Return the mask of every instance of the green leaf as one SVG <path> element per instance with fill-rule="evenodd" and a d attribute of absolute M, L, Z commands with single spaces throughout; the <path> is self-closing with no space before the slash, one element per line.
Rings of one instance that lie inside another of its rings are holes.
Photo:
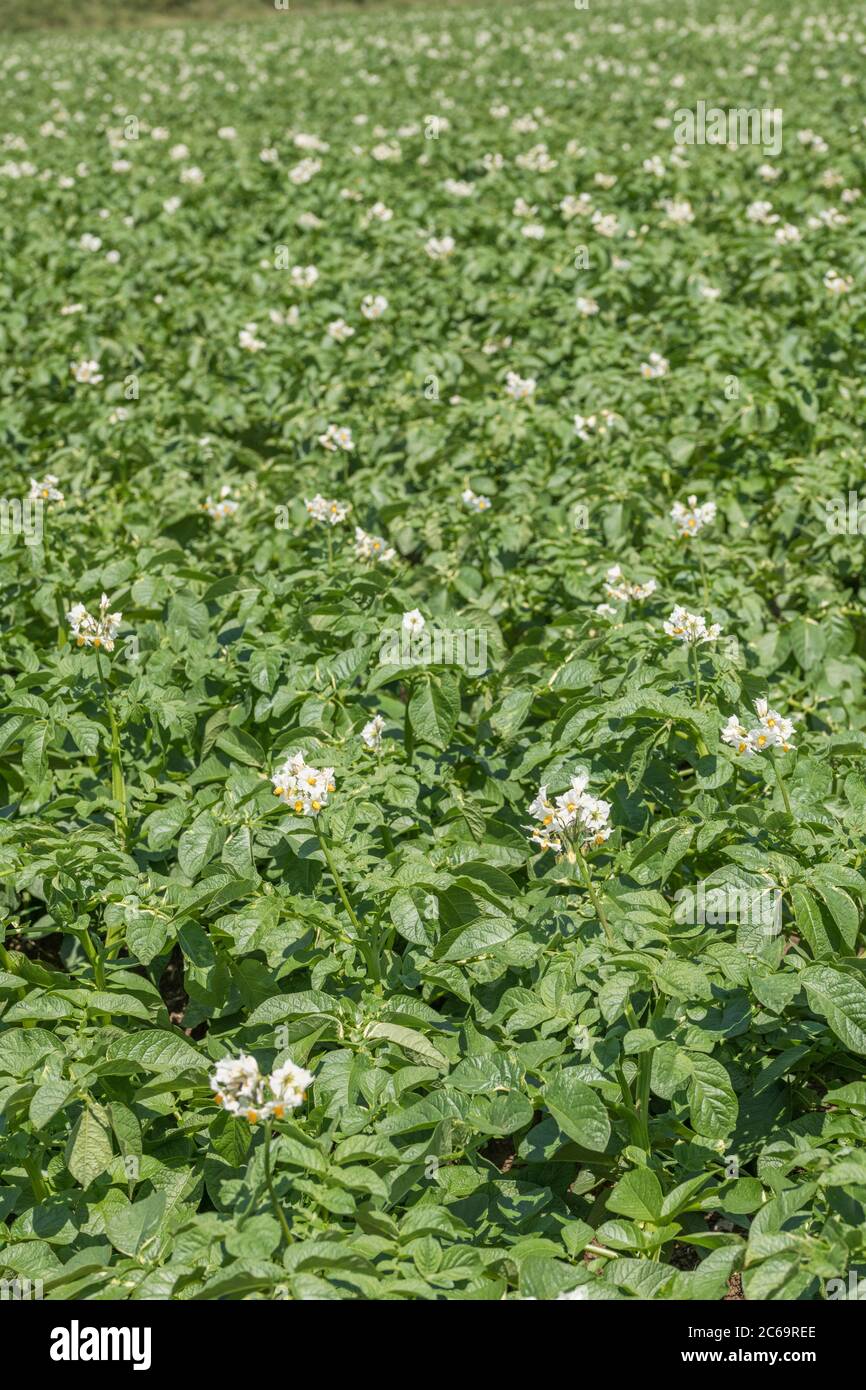
<path fill-rule="evenodd" d="M 547 1106 L 563 1133 L 587 1149 L 598 1152 L 604 1152 L 610 1137 L 610 1121 L 604 1103 L 589 1086 L 577 1079 L 572 1069 L 563 1069 L 545 1089 L 544 1098 Z"/>

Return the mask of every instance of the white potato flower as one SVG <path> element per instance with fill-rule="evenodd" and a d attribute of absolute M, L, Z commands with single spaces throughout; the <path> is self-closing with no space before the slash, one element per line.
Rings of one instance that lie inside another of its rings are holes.
<path fill-rule="evenodd" d="M 644 379 L 651 380 L 663 377 L 668 373 L 670 366 L 668 359 L 654 351 L 649 354 L 648 362 L 642 362 L 640 369 Z"/>
<path fill-rule="evenodd" d="M 55 502 L 64 502 L 64 495 L 57 487 L 59 480 L 57 476 L 49 473 L 40 480 L 31 477 L 28 495 L 28 500 L 39 500 Z"/>
<path fill-rule="evenodd" d="M 314 1079 L 311 1073 L 288 1059 L 277 1068 L 266 1078 L 262 1076 L 257 1060 L 247 1053 L 235 1057 L 226 1057 L 217 1062 L 210 1079 L 215 1101 L 229 1114 L 246 1118 L 250 1124 L 271 1118 L 282 1119 L 287 1111 L 298 1107 L 306 1100 L 306 1091 Z"/>
<path fill-rule="evenodd" d="M 100 369 L 100 363 L 94 359 L 89 359 L 70 363 L 70 370 L 76 382 L 80 384 L 100 384 L 104 379 Z"/>
<path fill-rule="evenodd" d="M 569 789 L 553 801 L 548 797 L 547 786 L 543 784 L 529 807 L 529 813 L 538 824 L 528 828 L 532 841 L 543 850 L 550 849 L 561 852 L 563 845 L 578 842 L 585 849 L 603 844 L 613 831 L 609 823 L 611 805 L 608 801 L 592 796 L 587 790 L 590 775 L 582 770 L 573 774 Z"/>
<path fill-rule="evenodd" d="M 456 244 L 453 237 L 447 235 L 441 238 L 432 236 L 425 242 L 424 249 L 427 255 L 434 260 L 446 260 L 453 254 Z"/>
<path fill-rule="evenodd" d="M 657 587 L 655 579 L 650 579 L 644 584 L 633 583 L 626 580 L 619 565 L 614 565 L 608 569 L 606 574 L 605 589 L 609 597 L 621 602 L 637 601 L 641 602 L 653 594 Z"/>
<path fill-rule="evenodd" d="M 669 619 L 664 621 L 663 628 L 667 636 L 685 643 L 697 645 L 717 640 L 721 633 L 721 627 L 716 622 L 708 627 L 703 616 L 690 613 L 681 605 L 675 605 Z"/>
<path fill-rule="evenodd" d="M 114 649 L 115 641 L 122 619 L 121 612 L 109 612 L 110 600 L 104 592 L 100 600 L 98 617 L 93 617 L 82 603 L 75 604 L 66 616 L 73 636 L 79 646 L 88 646 L 110 652 Z"/>
<path fill-rule="evenodd" d="M 382 737 L 385 726 L 385 719 L 378 714 L 365 724 L 361 731 L 360 737 L 367 748 L 373 751 L 380 751 L 382 744 Z"/>
<path fill-rule="evenodd" d="M 767 698 L 760 698 L 753 703 L 758 719 L 757 726 L 747 730 L 736 714 L 730 716 L 720 735 L 722 741 L 734 747 L 741 756 L 750 756 L 777 747 L 786 752 L 795 748 L 793 741 L 794 722 L 770 707 Z"/>
<path fill-rule="evenodd" d="M 328 323 L 327 330 L 328 335 L 336 342 L 342 343 L 346 341 L 352 336 L 354 336 L 355 330 L 342 317 Z"/>
<path fill-rule="evenodd" d="M 355 448 L 351 429 L 345 426 L 337 426 L 333 424 L 329 424 L 324 434 L 318 436 L 318 442 L 330 452 L 343 451 L 350 452 Z"/>
<path fill-rule="evenodd" d="M 374 295 L 368 294 L 361 301 L 360 309 L 363 316 L 367 319 L 371 321 L 377 320 L 383 316 L 388 307 L 388 300 L 384 295 L 378 294 Z"/>
<path fill-rule="evenodd" d="M 402 629 L 410 635 L 421 633 L 426 628 L 426 621 L 418 608 L 411 610 L 404 613 L 402 619 Z"/>
<path fill-rule="evenodd" d="M 696 495 L 689 495 L 686 504 L 676 501 L 671 509 L 670 516 L 682 537 L 695 537 L 703 528 L 709 526 L 715 521 L 717 509 L 715 502 L 711 501 L 702 504 L 698 504 Z"/>
<path fill-rule="evenodd" d="M 506 393 L 515 400 L 525 400 L 532 397 L 536 389 L 537 381 L 533 378 L 522 378 L 513 370 L 506 373 Z"/>
<path fill-rule="evenodd" d="M 202 505 L 202 509 L 206 511 L 213 521 L 220 522 L 236 513 L 239 505 L 237 501 L 233 500 L 231 495 L 233 490 L 230 485 L 223 485 L 216 500 L 209 495 Z"/>
<path fill-rule="evenodd" d="M 355 526 L 355 546 L 357 558 L 375 561 L 379 563 L 389 563 L 395 558 L 396 552 L 392 547 L 388 547 L 386 541 L 381 537 L 365 532 L 362 528 Z"/>
<path fill-rule="evenodd" d="M 461 499 L 466 507 L 477 512 L 482 512 L 488 510 L 492 505 L 490 499 L 483 495 L 477 494 L 468 486 L 461 495 Z"/>
<path fill-rule="evenodd" d="M 345 503 L 334 498 L 328 499 L 318 494 L 312 499 L 305 499 L 306 510 L 312 519 L 332 526 L 336 526 L 346 520 L 352 508 L 350 503 Z"/>
<path fill-rule="evenodd" d="M 335 791 L 334 768 L 318 769 L 308 764 L 303 753 L 299 751 L 287 757 L 271 778 L 274 795 L 284 798 L 286 804 L 296 815 L 309 817 L 318 815 L 326 805 L 330 794 Z"/>

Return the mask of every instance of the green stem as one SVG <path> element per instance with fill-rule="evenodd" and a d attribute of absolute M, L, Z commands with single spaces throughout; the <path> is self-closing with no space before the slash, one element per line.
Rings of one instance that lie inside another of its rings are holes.
<path fill-rule="evenodd" d="M 349 898 L 338 871 L 324 833 L 320 831 L 318 836 L 320 845 L 339 896 L 357 934 L 357 942 L 368 968 L 377 984 L 381 979 L 381 970 L 378 949 L 367 941 L 362 927 Z"/>
<path fill-rule="evenodd" d="M 328 528 L 326 532 L 327 548 L 327 570 L 329 574 L 333 571 L 333 541 L 332 534 L 329 523 L 325 523 Z"/>
<path fill-rule="evenodd" d="M 281 1206 L 277 1198 L 273 1184 L 271 1166 L 271 1125 L 269 1120 L 265 1126 L 265 1149 L 264 1156 L 266 1185 L 275 1214 L 281 1227 L 287 1244 L 292 1244 L 292 1235 Z"/>
<path fill-rule="evenodd" d="M 691 651 L 694 673 L 696 704 L 699 709 L 701 706 L 701 695 L 700 668 L 697 643 L 691 643 Z"/>
<path fill-rule="evenodd" d="M 708 581 L 703 549 L 698 541 L 698 553 L 703 586 L 704 602 L 704 609 L 709 619 L 709 606 L 710 606 Z"/>
<path fill-rule="evenodd" d="M 788 815 L 793 816 L 792 808 L 788 790 L 776 759 L 770 754 L 771 759 L 777 783 L 779 787 L 785 806 Z"/>
<path fill-rule="evenodd" d="M 112 798 L 119 808 L 115 819 L 115 827 L 122 848 L 126 848 L 127 838 L 127 798 L 121 752 L 120 731 L 110 694 L 105 679 L 101 659 L 101 654 L 97 648 L 96 655 L 96 664 L 110 726 L 111 742 L 110 748 L 111 770 L 111 788 Z"/>
<path fill-rule="evenodd" d="M 591 875 L 582 850 L 578 850 L 576 856 L 581 868 L 582 876 L 593 906 L 604 931 L 609 945 L 614 946 L 615 942 L 611 929 L 591 879 Z"/>

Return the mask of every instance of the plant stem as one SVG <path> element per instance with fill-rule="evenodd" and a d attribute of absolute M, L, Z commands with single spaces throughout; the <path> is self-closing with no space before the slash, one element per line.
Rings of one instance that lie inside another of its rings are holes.
<path fill-rule="evenodd" d="M 793 816 L 793 813 L 788 790 L 776 759 L 770 754 L 777 783 L 781 792 L 788 816 Z"/>
<path fill-rule="evenodd" d="M 613 946 L 615 942 L 611 929 L 591 879 L 591 875 L 582 850 L 578 850 L 576 857 L 580 865 L 583 879 L 592 903 L 606 936 L 609 945 Z"/>
<path fill-rule="evenodd" d="M 703 586 L 704 602 L 705 610 L 709 618 L 709 587 L 703 550 L 699 542 L 698 545 L 698 553 Z"/>
<path fill-rule="evenodd" d="M 701 706 L 701 695 L 700 670 L 697 643 L 691 643 L 691 651 L 694 673 L 696 704 L 699 709 Z"/>
<path fill-rule="evenodd" d="M 320 831 L 318 836 L 320 845 L 336 887 L 339 896 L 357 934 L 357 943 L 368 967 L 377 983 L 381 980 L 381 969 L 378 948 L 366 941 L 363 929 L 346 891 L 336 866 L 324 833 Z"/>
<path fill-rule="evenodd" d="M 273 1185 L 271 1167 L 271 1125 L 269 1120 L 265 1126 L 265 1148 L 264 1157 L 266 1185 L 274 1211 L 281 1226 L 287 1244 L 292 1244 L 292 1235 L 281 1206 L 278 1201 Z"/>
<path fill-rule="evenodd" d="M 110 755 L 111 761 L 111 786 L 112 798 L 118 806 L 118 812 L 115 818 L 115 827 L 122 848 L 126 848 L 127 838 L 127 799 L 121 752 L 120 731 L 102 667 L 101 654 L 97 648 L 96 655 L 96 664 L 109 721 L 111 737 Z"/>

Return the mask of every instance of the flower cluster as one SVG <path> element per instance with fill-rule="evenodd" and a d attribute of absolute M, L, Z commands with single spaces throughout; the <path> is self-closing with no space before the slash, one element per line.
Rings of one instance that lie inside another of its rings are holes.
<path fill-rule="evenodd" d="M 120 612 L 109 613 L 110 600 L 104 592 L 101 597 L 98 617 L 93 617 L 82 603 L 75 604 L 66 616 L 71 628 L 71 633 L 79 646 L 91 646 L 97 649 L 103 648 L 110 653 L 114 649 L 115 641 L 123 616 Z"/>
<path fill-rule="evenodd" d="M 305 505 L 308 513 L 314 520 L 334 526 L 345 521 L 351 509 L 351 504 L 341 502 L 336 499 L 327 499 L 318 494 L 311 500 L 305 499 Z"/>
<path fill-rule="evenodd" d="M 307 764 L 304 754 L 300 750 L 288 757 L 271 778 L 275 796 L 282 796 L 296 815 L 315 816 L 323 809 L 335 788 L 333 768 L 318 769 Z"/>
<path fill-rule="evenodd" d="M 649 354 L 649 361 L 641 363 L 640 369 L 642 377 L 647 380 L 661 378 L 668 373 L 670 364 L 667 358 L 654 351 Z"/>
<path fill-rule="evenodd" d="M 469 486 L 462 493 L 462 501 L 466 507 L 477 512 L 482 512 L 487 510 L 492 506 L 489 498 L 483 495 L 476 494 Z"/>
<path fill-rule="evenodd" d="M 238 503 L 231 498 L 232 490 L 231 486 L 225 484 L 220 490 L 218 499 L 213 499 L 209 494 L 201 508 L 206 511 L 212 520 L 219 522 L 234 514 L 238 509 Z"/>
<path fill-rule="evenodd" d="M 393 547 L 389 547 L 383 538 L 366 532 L 362 528 L 355 526 L 355 543 L 356 555 L 359 559 L 375 561 L 381 563 L 389 563 L 394 560 L 396 553 Z"/>
<path fill-rule="evenodd" d="M 677 527 L 681 536 L 688 537 L 696 536 L 704 527 L 713 523 L 716 517 L 716 503 L 711 501 L 698 505 L 697 495 L 690 495 L 687 500 L 687 505 L 675 502 L 669 515 Z"/>
<path fill-rule="evenodd" d="M 607 409 L 601 409 L 596 416 L 595 412 L 587 417 L 577 414 L 573 417 L 575 434 L 584 442 L 588 442 L 595 435 L 603 438 L 612 430 L 622 427 L 624 423 L 621 417 L 614 412 Z"/>
<path fill-rule="evenodd" d="M 562 851 L 564 843 L 579 841 L 584 848 L 600 845 L 608 838 L 612 830 L 609 821 L 611 805 L 608 801 L 594 797 L 586 791 L 589 779 L 587 772 L 580 771 L 574 774 L 569 789 L 552 802 L 548 798 L 546 785 L 541 786 L 535 799 L 529 807 L 529 812 L 538 823 L 538 827 L 529 827 L 531 840 L 543 850 L 552 849 L 558 853 Z"/>
<path fill-rule="evenodd" d="M 229 1114 L 246 1118 L 250 1124 L 271 1118 L 282 1119 L 287 1111 L 299 1107 L 306 1098 L 306 1092 L 313 1079 L 313 1074 L 288 1059 L 267 1077 L 262 1076 L 256 1059 L 246 1053 L 236 1057 L 226 1057 L 217 1062 L 210 1080 L 211 1089 L 215 1092 L 215 1101 Z"/>
<path fill-rule="evenodd" d="M 347 427 L 329 424 L 324 434 L 318 436 L 319 443 L 330 452 L 344 451 L 349 452 L 355 448 L 351 430 Z"/>
<path fill-rule="evenodd" d="M 515 400 L 524 400 L 532 397 L 536 388 L 536 380 L 532 378 L 522 378 L 513 370 L 506 373 L 506 393 Z"/>
<path fill-rule="evenodd" d="M 663 623 L 665 634 L 674 639 L 690 644 L 700 644 L 716 640 L 721 635 L 721 627 L 716 622 L 708 627 L 703 616 L 691 613 L 681 605 L 675 605 L 669 619 Z"/>
<path fill-rule="evenodd" d="M 43 479 L 39 480 L 30 477 L 30 489 L 28 495 L 28 500 L 43 500 L 63 503 L 64 495 L 57 487 L 59 480 L 54 474 L 46 474 Z"/>
<path fill-rule="evenodd" d="M 619 602 L 643 601 L 655 592 L 657 586 L 655 579 L 650 579 L 643 585 L 629 582 L 624 578 L 620 565 L 614 565 L 608 569 L 606 574 L 605 589 L 609 597 Z"/>
<path fill-rule="evenodd" d="M 759 724 L 748 731 L 736 715 L 731 715 L 720 736 L 724 742 L 734 747 L 739 754 L 749 756 L 777 747 L 786 752 L 796 747 L 792 742 L 793 722 L 770 707 L 767 699 L 761 698 L 754 702 Z"/>

